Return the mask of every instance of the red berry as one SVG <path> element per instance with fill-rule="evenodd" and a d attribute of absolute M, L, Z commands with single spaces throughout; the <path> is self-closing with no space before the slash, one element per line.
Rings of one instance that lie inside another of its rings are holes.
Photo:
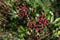
<path fill-rule="evenodd" d="M 27 11 L 27 7 L 25 6 L 23 6 L 22 9 L 23 12 Z"/>
<path fill-rule="evenodd" d="M 30 23 L 29 21 L 27 24 L 28 27 L 31 27 L 32 25 L 31 21 Z"/>
<path fill-rule="evenodd" d="M 35 26 L 36 26 L 36 22 L 34 21 L 31 23 Z"/>
<path fill-rule="evenodd" d="M 47 22 L 45 20 L 43 23 L 43 26 L 47 26 Z"/>
<path fill-rule="evenodd" d="M 38 17 L 38 22 L 42 21 L 41 20 L 41 17 Z"/>
<path fill-rule="evenodd" d="M 36 32 L 38 33 L 39 29 L 40 28 L 36 28 Z"/>

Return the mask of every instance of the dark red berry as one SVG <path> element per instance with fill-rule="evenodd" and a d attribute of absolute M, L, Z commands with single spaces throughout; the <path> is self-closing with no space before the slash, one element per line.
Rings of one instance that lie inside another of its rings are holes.
<path fill-rule="evenodd" d="M 24 11 L 23 13 L 22 11 L 21 17 L 24 17 L 25 15 Z"/>
<path fill-rule="evenodd" d="M 17 10 L 20 10 L 20 7 L 18 5 Z"/>

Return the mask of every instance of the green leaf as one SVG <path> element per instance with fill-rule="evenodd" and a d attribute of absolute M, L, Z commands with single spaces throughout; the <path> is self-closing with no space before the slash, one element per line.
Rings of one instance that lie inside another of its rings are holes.
<path fill-rule="evenodd" d="M 54 25 L 59 26 L 60 26 L 60 22 Z"/>
<path fill-rule="evenodd" d="M 19 29 L 18 27 L 18 32 L 20 32 L 20 33 L 25 31 L 25 30 L 21 25 Z"/>
<path fill-rule="evenodd" d="M 57 33 L 57 32 L 53 34 L 54 39 L 55 37 L 59 37 L 59 35 Z"/>
<path fill-rule="evenodd" d="M 45 6 L 42 2 L 41 0 L 38 0 L 38 4 L 42 7 Z"/>
<path fill-rule="evenodd" d="M 20 34 L 20 38 L 24 38 L 25 34 L 21 33 L 23 34 Z"/>
<path fill-rule="evenodd" d="M 31 5 L 34 7 L 32 8 L 36 8 L 38 5 L 38 0 L 29 0 Z"/>
<path fill-rule="evenodd" d="M 50 20 L 51 18 L 50 14 L 49 16 L 48 14 L 47 19 Z"/>
<path fill-rule="evenodd" d="M 58 19 L 57 17 L 53 23 L 55 23 L 60 22 L 60 16 Z"/>
<path fill-rule="evenodd" d="M 50 22 L 53 22 L 54 20 L 54 16 L 52 16 Z"/>
<path fill-rule="evenodd" d="M 29 0 L 31 4 L 34 3 L 35 0 Z"/>
<path fill-rule="evenodd" d="M 52 11 L 50 11 L 50 14 L 53 16 L 54 15 Z"/>

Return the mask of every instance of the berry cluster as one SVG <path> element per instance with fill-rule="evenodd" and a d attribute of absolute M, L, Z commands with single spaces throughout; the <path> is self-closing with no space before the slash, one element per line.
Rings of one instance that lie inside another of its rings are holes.
<path fill-rule="evenodd" d="M 42 24 L 43 24 L 44 27 L 47 26 L 49 21 L 44 17 L 47 15 L 43 14 L 42 15 L 38 17 L 38 22 Z"/>
<path fill-rule="evenodd" d="M 19 16 L 23 18 L 24 17 L 27 10 L 27 7 L 25 6 L 19 7 L 18 5 L 17 10 L 22 11 L 21 13 L 18 13 L 18 17 Z"/>
<path fill-rule="evenodd" d="M 39 33 L 44 31 L 40 28 L 46 27 L 47 26 L 49 21 L 47 20 L 45 16 L 47 15 L 45 14 L 40 14 L 40 17 L 39 15 L 37 21 L 30 21 L 32 20 L 28 17 L 26 18 L 28 19 L 26 19 L 28 23 L 27 24 L 28 27 L 31 28 L 35 28 L 36 32 L 40 32 Z M 21 11 L 20 10 L 23 12 L 21 14 L 19 13 L 18 12 L 18 16 L 24 18 L 26 13 L 28 9 L 26 6 L 21 6 L 23 7 L 17 7 L 17 10 Z M 27 15 L 28 15 L 28 14 L 27 13 Z"/>
<path fill-rule="evenodd" d="M 39 16 L 37 20 L 38 21 L 31 21 L 33 22 L 29 21 L 27 24 L 27 26 L 30 28 L 35 28 L 36 32 L 40 32 L 38 33 L 43 32 L 42 28 L 47 26 L 49 22 L 45 17 L 47 15 L 43 14 Z"/>

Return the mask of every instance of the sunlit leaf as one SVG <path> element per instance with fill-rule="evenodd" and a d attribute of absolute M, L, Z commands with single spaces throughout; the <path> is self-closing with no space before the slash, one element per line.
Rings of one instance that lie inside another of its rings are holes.
<path fill-rule="evenodd" d="M 58 18 L 56 18 L 54 22 L 55 23 L 60 22 L 60 17 Z"/>
<path fill-rule="evenodd" d="M 54 20 L 54 16 L 52 16 L 50 22 L 53 22 Z"/>

